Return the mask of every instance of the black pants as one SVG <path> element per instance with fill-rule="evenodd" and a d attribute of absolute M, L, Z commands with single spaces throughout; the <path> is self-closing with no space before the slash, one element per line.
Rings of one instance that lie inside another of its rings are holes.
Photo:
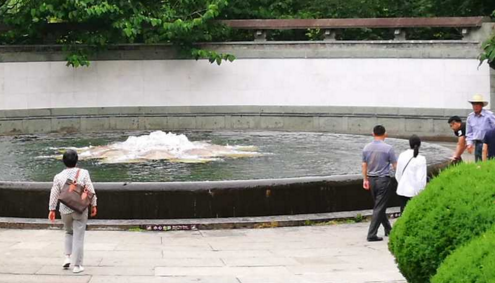
<path fill-rule="evenodd" d="M 400 200 L 400 214 L 402 215 L 403 212 L 408 202 L 411 198 L 410 197 L 400 196 L 400 195 L 398 196 Z"/>
<path fill-rule="evenodd" d="M 368 233 L 368 238 L 372 238 L 377 236 L 378 229 L 382 224 L 386 232 L 390 231 L 392 227 L 386 215 L 386 210 L 388 202 L 392 194 L 391 179 L 390 177 L 369 177 L 370 189 L 372 197 L 374 201 L 373 214 Z"/>
<path fill-rule="evenodd" d="M 474 147 L 475 162 L 477 162 L 482 161 L 482 157 L 483 141 L 477 140 L 476 141 L 475 139 L 474 144 L 475 149 Z"/>

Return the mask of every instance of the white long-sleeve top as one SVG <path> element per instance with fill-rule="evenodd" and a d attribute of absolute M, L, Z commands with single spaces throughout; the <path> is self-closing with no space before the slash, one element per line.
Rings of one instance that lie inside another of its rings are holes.
<path fill-rule="evenodd" d="M 397 194 L 401 196 L 409 197 L 413 197 L 417 195 L 424 189 L 426 185 L 427 173 L 427 169 L 426 158 L 420 154 L 414 159 L 413 156 L 414 152 L 412 148 L 401 153 L 398 159 L 396 174 L 396 178 L 398 182 Z"/>
<path fill-rule="evenodd" d="M 80 170 L 80 172 L 77 180 L 77 184 L 84 186 L 88 189 L 88 191 L 94 194 L 91 204 L 91 206 L 97 206 L 97 199 L 93 185 L 87 170 L 75 167 L 73 168 L 67 168 L 58 174 L 54 178 L 53 185 L 51 191 L 49 203 L 49 210 L 55 210 L 56 208 L 61 191 L 67 179 L 74 180 L 78 170 Z M 69 214 L 75 211 L 66 206 L 62 203 L 60 203 L 59 210 L 61 214 Z"/>

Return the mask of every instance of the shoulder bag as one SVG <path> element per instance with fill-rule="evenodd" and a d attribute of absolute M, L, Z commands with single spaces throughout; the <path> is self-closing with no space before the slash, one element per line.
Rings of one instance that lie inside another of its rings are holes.
<path fill-rule="evenodd" d="M 89 206 L 93 197 L 93 193 L 89 192 L 85 186 L 84 187 L 76 183 L 79 176 L 80 170 L 79 168 L 74 179 L 75 180 L 67 179 L 62 189 L 61 193 L 59 197 L 59 201 L 68 207 L 79 213 L 84 212 Z"/>

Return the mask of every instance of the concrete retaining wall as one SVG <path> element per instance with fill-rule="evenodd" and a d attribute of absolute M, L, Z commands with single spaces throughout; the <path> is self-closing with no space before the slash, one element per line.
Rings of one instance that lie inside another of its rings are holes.
<path fill-rule="evenodd" d="M 377 123 L 383 123 L 394 136 L 406 136 L 415 133 L 425 136 L 440 137 L 452 136 L 445 119 L 452 115 L 466 116 L 470 110 L 467 101 L 474 93 L 482 94 L 490 101 L 495 101 L 495 72 L 486 65 L 478 66 L 481 39 L 472 34 L 471 40 L 457 41 L 265 42 L 217 43 L 203 45 L 204 48 L 235 54 L 238 59 L 232 63 L 224 63 L 220 66 L 212 65 L 205 61 L 183 60 L 172 47 L 165 45 L 135 45 L 115 46 L 110 51 L 99 54 L 90 67 L 74 69 L 65 67 L 64 56 L 60 46 L 0 46 L 0 134 L 36 133 L 58 131 L 89 131 L 138 129 L 147 130 L 214 129 L 254 130 L 325 131 L 365 134 Z M 493 23 L 485 23 L 482 30 L 485 37 Z"/>
<path fill-rule="evenodd" d="M 447 122 L 448 117 L 452 115 L 466 116 L 470 110 L 458 109 L 439 109 L 356 107 L 256 107 L 213 106 L 209 107 L 122 107 L 108 108 L 44 109 L 0 111 L 0 134 L 18 134 L 60 132 L 81 132 L 123 130 L 162 130 L 166 131 L 185 130 L 265 130 L 288 131 L 308 131 L 363 134 L 369 134 L 374 125 L 383 123 L 391 136 L 406 137 L 414 133 L 422 136 L 434 138 L 447 138 L 453 136 Z"/>
<path fill-rule="evenodd" d="M 487 64 L 480 66 L 477 59 L 392 59 L 388 58 L 350 59 L 329 58 L 313 59 L 281 59 L 239 59 L 231 63 L 225 63 L 221 66 L 211 65 L 208 61 L 179 60 L 96 61 L 88 68 L 67 68 L 64 62 L 21 62 L 0 64 L 0 110 L 23 109 L 50 109 L 88 107 L 181 106 L 334 106 L 463 109 L 469 108 L 467 101 L 476 92 L 490 99 L 490 70 Z"/>

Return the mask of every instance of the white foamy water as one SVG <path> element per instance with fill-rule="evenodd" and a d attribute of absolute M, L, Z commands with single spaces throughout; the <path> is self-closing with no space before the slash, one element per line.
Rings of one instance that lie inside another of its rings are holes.
<path fill-rule="evenodd" d="M 246 157 L 253 157 L 261 155 L 254 146 L 224 146 L 211 144 L 203 141 L 192 142 L 183 134 L 166 133 L 162 131 L 155 131 L 148 135 L 136 136 L 130 136 L 125 142 L 118 142 L 102 146 L 93 146 L 77 148 L 70 148 L 78 151 L 80 160 L 89 159 L 100 159 L 102 163 L 122 163 L 145 162 L 149 160 L 169 160 L 173 162 L 194 163 L 202 163 L 221 159 L 223 157 L 237 158 Z"/>

